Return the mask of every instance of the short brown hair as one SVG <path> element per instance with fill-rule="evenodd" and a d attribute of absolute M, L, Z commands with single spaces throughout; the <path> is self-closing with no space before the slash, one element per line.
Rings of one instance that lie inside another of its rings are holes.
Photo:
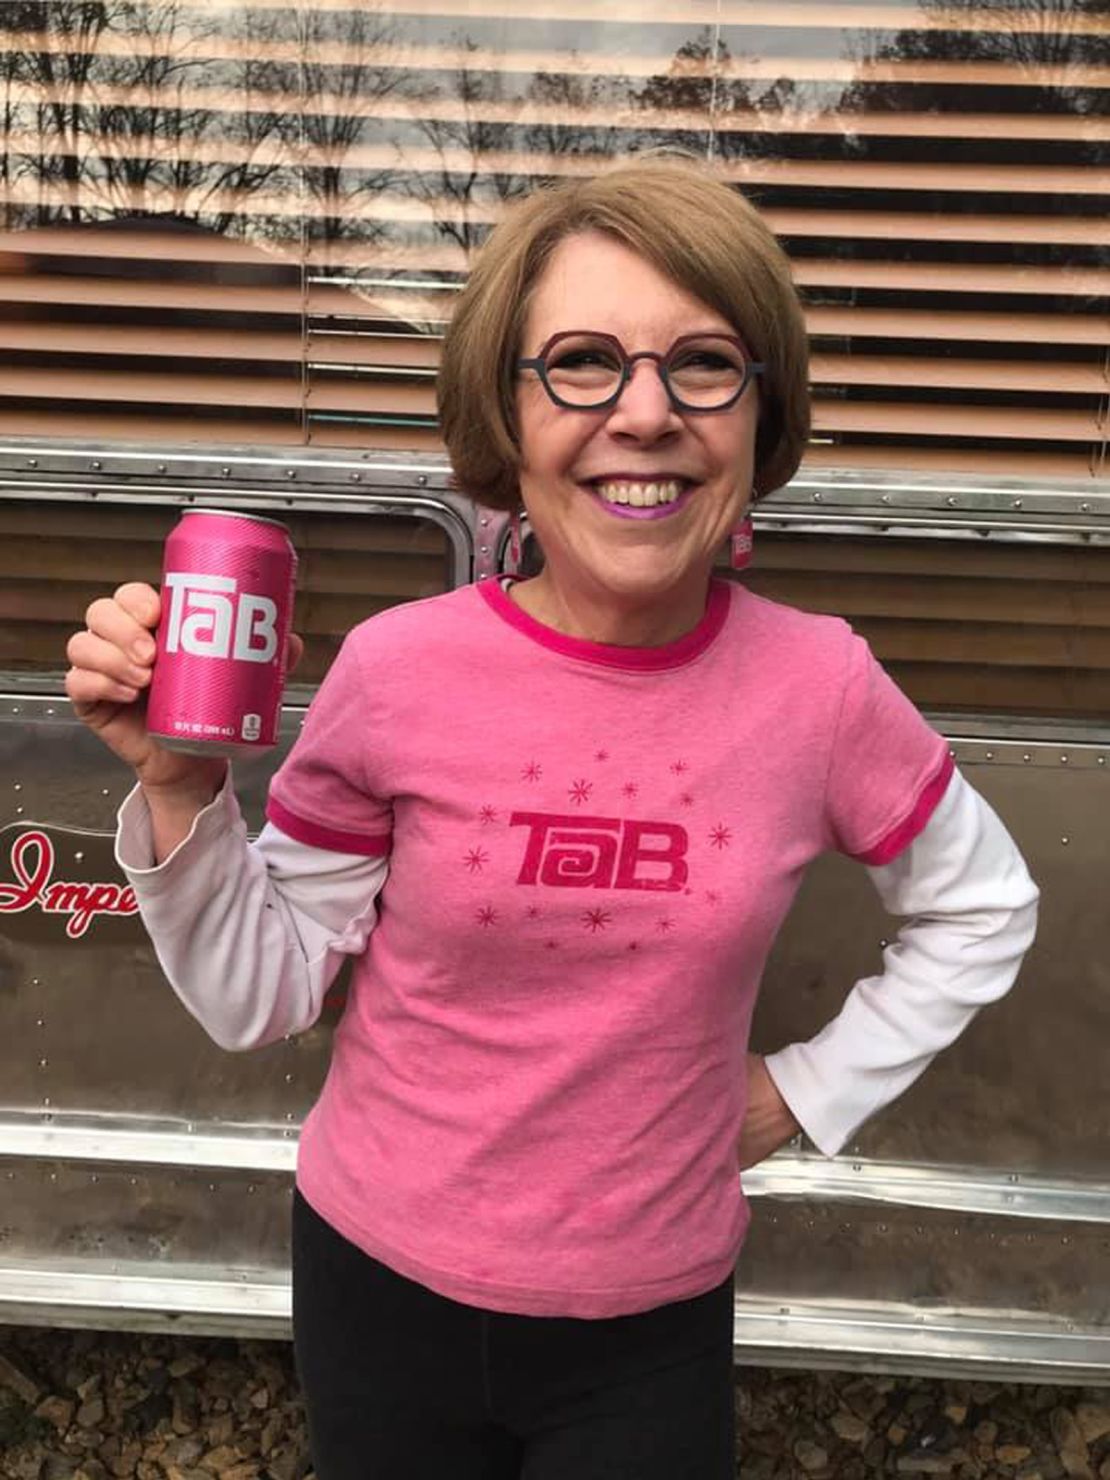
<path fill-rule="evenodd" d="M 479 253 L 446 333 L 437 387 L 439 418 L 457 482 L 472 498 L 500 510 L 520 507 L 519 454 L 515 407 L 516 365 L 532 293 L 556 247 L 566 237 L 591 230 L 605 233 L 638 253 L 660 272 L 722 315 L 736 330 L 754 358 L 767 364 L 759 383 L 761 408 L 755 458 L 755 497 L 786 484 L 798 467 L 809 430 L 808 356 L 805 327 L 788 260 L 764 221 L 744 198 L 698 163 L 652 158 L 621 165 L 592 178 L 574 179 L 538 190 L 512 205 Z"/>

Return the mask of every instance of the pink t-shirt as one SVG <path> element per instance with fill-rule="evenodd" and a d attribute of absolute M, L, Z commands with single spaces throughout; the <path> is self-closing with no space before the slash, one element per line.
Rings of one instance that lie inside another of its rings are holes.
<path fill-rule="evenodd" d="M 387 611 L 352 631 L 310 710 L 301 739 L 272 783 L 268 818 L 305 844 L 390 858 L 378 924 L 357 964 L 325 1087 L 303 1130 L 297 1178 L 305 1197 L 346 1237 L 402 1274 L 456 1300 L 498 1311 L 597 1318 L 641 1310 L 706 1291 L 730 1273 L 748 1223 L 735 1154 L 745 1103 L 745 1055 L 752 1009 L 765 960 L 809 861 L 831 848 L 876 865 L 893 859 L 923 828 L 952 774 L 947 748 L 842 621 L 785 609 L 733 585 L 714 583 L 700 627 L 664 648 L 628 649 L 566 638 L 535 622 L 493 581 Z"/>

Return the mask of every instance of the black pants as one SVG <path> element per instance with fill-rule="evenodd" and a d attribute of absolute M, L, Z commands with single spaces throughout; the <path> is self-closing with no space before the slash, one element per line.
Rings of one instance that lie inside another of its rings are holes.
<path fill-rule="evenodd" d="M 735 1475 L 731 1281 L 702 1296 L 639 1314 L 594 1321 L 499 1314 L 451 1301 L 392 1272 L 345 1240 L 297 1194 L 293 1222 L 294 1349 L 307 1407 L 317 1480 L 732 1480 Z"/>

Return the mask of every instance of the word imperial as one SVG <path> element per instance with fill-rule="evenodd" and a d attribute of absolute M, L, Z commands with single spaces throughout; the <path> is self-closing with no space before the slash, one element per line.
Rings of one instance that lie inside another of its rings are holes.
<path fill-rule="evenodd" d="M 677 891 L 686 886 L 689 870 L 685 858 L 689 846 L 686 828 L 665 822 L 514 811 L 509 826 L 528 826 L 529 834 L 517 884 L 570 888 Z"/>
<path fill-rule="evenodd" d="M 278 647 L 277 621 L 278 610 L 274 601 L 264 596 L 238 592 L 234 578 L 187 572 L 167 572 L 162 583 L 171 593 L 165 645 L 168 653 L 184 652 L 198 658 L 234 659 L 255 663 L 266 663 L 274 660 Z"/>
<path fill-rule="evenodd" d="M 65 882 L 52 880 L 56 859 L 54 844 L 45 832 L 30 830 L 19 835 L 12 846 L 10 860 L 16 883 L 0 882 L 0 914 L 17 914 L 36 908 L 46 915 L 69 915 L 66 925 L 66 936 L 75 940 L 84 936 L 95 918 L 101 915 L 130 916 L 139 912 L 133 889 L 123 884 L 108 882 Z"/>

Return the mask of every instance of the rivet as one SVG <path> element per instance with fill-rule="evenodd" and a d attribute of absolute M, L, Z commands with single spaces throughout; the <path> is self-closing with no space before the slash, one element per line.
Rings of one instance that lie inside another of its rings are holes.
<path fill-rule="evenodd" d="M 1013 505 L 1014 509 L 1021 509 L 1023 506 L 1023 500 L 1019 498 L 1014 500 Z"/>
<path fill-rule="evenodd" d="M 36 1021 L 36 1026 L 41 1029 L 44 1025 L 44 1019 L 38 1018 Z"/>
<path fill-rule="evenodd" d="M 956 497 L 951 495 L 947 497 L 946 502 L 949 507 L 956 507 L 958 502 Z"/>
<path fill-rule="evenodd" d="M 83 861 L 84 857 L 83 851 L 77 851 L 74 855 L 75 861 L 79 862 Z"/>
<path fill-rule="evenodd" d="M 1023 753 L 1022 759 L 1024 763 L 1028 763 L 1032 760 L 1032 756 L 1028 753 Z"/>
<path fill-rule="evenodd" d="M 221 467 L 221 476 L 226 478 L 231 476 L 231 468 L 227 466 Z"/>
<path fill-rule="evenodd" d="M 1085 502 L 1080 504 L 1080 512 L 1084 513 L 1088 513 L 1090 510 L 1090 504 Z"/>
<path fill-rule="evenodd" d="M 987 760 L 994 760 L 994 754 L 993 750 L 987 750 L 985 754 Z"/>
<path fill-rule="evenodd" d="M 812 497 L 813 497 L 813 502 L 818 503 L 823 502 L 823 495 L 819 492 L 815 492 Z"/>
<path fill-rule="evenodd" d="M 98 471 L 102 470 L 102 462 L 98 461 L 93 461 L 91 465 L 93 471 Z"/>
<path fill-rule="evenodd" d="M 163 463 L 156 464 L 156 472 L 160 474 L 164 474 L 167 470 L 167 466 Z"/>
<path fill-rule="evenodd" d="M 22 783 L 15 783 L 13 788 L 16 792 L 20 792 L 22 789 Z"/>
<path fill-rule="evenodd" d="M 290 1084 L 294 1081 L 294 1076 L 291 1073 L 284 1076 L 286 1084 Z"/>
<path fill-rule="evenodd" d="M 1106 763 L 1106 757 L 1099 755 L 1101 756 L 1097 757 L 1096 764 L 1103 767 Z"/>
<path fill-rule="evenodd" d="M 484 528 L 488 526 L 490 522 L 488 516 L 483 516 L 480 520 L 480 526 Z"/>
<path fill-rule="evenodd" d="M 484 555 L 489 553 L 489 547 L 486 545 L 482 545 L 480 548 L 480 553 Z"/>
<path fill-rule="evenodd" d="M 879 943 L 881 949 L 886 949 L 889 943 L 888 939 L 882 938 Z"/>
<path fill-rule="evenodd" d="M 285 474 L 286 478 L 290 480 L 296 478 L 296 471 L 293 469 L 286 469 Z"/>
<path fill-rule="evenodd" d="M 38 459 L 33 457 L 27 459 L 27 465 L 32 468 L 36 468 L 38 465 Z"/>
<path fill-rule="evenodd" d="M 285 1118 L 287 1121 L 291 1121 L 295 1118 L 293 1112 L 286 1112 Z"/>
<path fill-rule="evenodd" d="M 34 978 L 30 980 L 32 986 L 38 986 L 41 984 L 39 978 Z"/>
<path fill-rule="evenodd" d="M 45 1069 L 48 1065 L 48 1059 L 44 1057 L 39 1059 L 39 1065 L 40 1069 Z"/>
<path fill-rule="evenodd" d="M 18 806 L 15 810 L 16 815 L 19 816 L 23 815 L 24 809 L 22 806 Z"/>
<path fill-rule="evenodd" d="M 1069 761 L 1069 754 L 1062 754 L 1060 757 L 1060 763 L 1066 765 Z"/>
<path fill-rule="evenodd" d="M 423 487 L 427 485 L 428 479 L 426 475 L 420 474 L 416 478 L 417 485 Z"/>
<path fill-rule="evenodd" d="M 353 472 L 351 475 L 351 481 L 356 482 L 356 483 L 361 482 L 362 475 L 358 472 Z"/>
<path fill-rule="evenodd" d="M 881 497 L 881 503 L 885 505 L 889 505 L 891 501 L 889 494 L 883 494 Z"/>
<path fill-rule="evenodd" d="M 102 788 L 101 794 L 106 797 L 110 795 L 110 788 Z"/>
<path fill-rule="evenodd" d="M 1067 846 L 1069 843 L 1069 837 L 1065 836 L 1061 838 L 1062 845 Z"/>
<path fill-rule="evenodd" d="M 49 1107 L 51 1104 L 51 1100 L 49 1096 L 43 1098 L 42 1103 L 43 1107 Z"/>

